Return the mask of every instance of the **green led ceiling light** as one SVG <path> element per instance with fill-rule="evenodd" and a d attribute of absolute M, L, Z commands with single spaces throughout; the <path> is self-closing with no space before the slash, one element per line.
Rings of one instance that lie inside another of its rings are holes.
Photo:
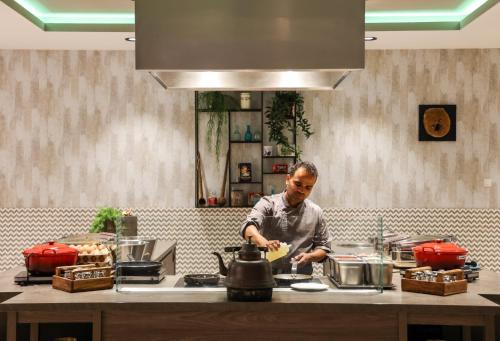
<path fill-rule="evenodd" d="M 47 24 L 60 24 L 64 23 L 69 24 L 135 24 L 135 17 L 134 13 L 83 13 L 79 12 L 71 13 L 63 13 L 53 12 L 44 7 L 43 5 L 36 1 L 32 0 L 13 0 L 43 22 Z"/>
<path fill-rule="evenodd" d="M 50 31 L 115 31 L 130 32 L 134 31 L 135 18 L 131 2 L 121 2 L 114 0 L 68 0 L 69 2 L 63 2 L 59 0 L 0 0 L 18 12 L 43 30 Z M 435 0 L 434 4 L 438 4 L 434 8 L 424 9 L 431 6 L 428 2 L 415 0 L 414 11 L 408 5 L 408 1 L 403 7 L 393 0 L 378 0 L 377 8 L 382 10 L 370 10 L 370 0 L 366 0 L 368 9 L 365 16 L 365 22 L 366 30 L 374 31 L 389 30 L 426 30 L 461 29 L 500 0 L 461 0 L 442 2 Z M 108 10 L 113 7 L 113 11 Z"/>
<path fill-rule="evenodd" d="M 404 11 L 367 11 L 365 15 L 365 21 L 367 24 L 380 23 L 413 23 L 426 22 L 424 23 L 433 22 L 456 22 L 461 21 L 484 5 L 489 0 L 471 0 L 469 1 L 464 1 L 458 8 L 449 10 L 420 10 L 410 11 L 412 10 Z"/>

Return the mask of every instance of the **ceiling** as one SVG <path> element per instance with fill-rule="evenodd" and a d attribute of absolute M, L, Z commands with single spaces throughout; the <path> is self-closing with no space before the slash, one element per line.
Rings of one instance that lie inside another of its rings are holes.
<path fill-rule="evenodd" d="M 0 5 L 0 49 L 79 49 L 128 50 L 134 49 L 134 44 L 124 41 L 125 37 L 132 36 L 134 19 L 132 0 L 1 0 Z M 500 38 L 496 32 L 500 32 L 500 5 L 497 0 L 367 0 L 366 24 L 367 34 L 376 36 L 379 40 L 365 44 L 368 49 L 449 48 L 500 48 Z"/>

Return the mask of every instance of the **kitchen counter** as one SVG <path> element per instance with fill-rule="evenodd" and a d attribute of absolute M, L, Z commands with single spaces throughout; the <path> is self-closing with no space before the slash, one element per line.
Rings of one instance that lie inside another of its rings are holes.
<path fill-rule="evenodd" d="M 241 334 L 245 329 L 249 332 L 258 326 L 257 335 L 273 335 L 277 337 L 283 333 L 306 337 L 319 332 L 315 339 L 327 338 L 328 331 L 334 329 L 336 334 L 344 335 L 346 340 L 353 339 L 349 331 L 354 326 L 364 326 L 356 329 L 356 336 L 362 335 L 364 340 L 405 340 L 407 324 L 431 324 L 480 325 L 486 327 L 487 340 L 494 340 L 494 316 L 500 316 L 500 306 L 480 295 L 487 295 L 491 298 L 500 297 L 500 274 L 482 270 L 478 281 L 469 284 L 467 293 L 444 297 L 404 292 L 400 292 L 400 275 L 394 274 L 395 290 L 386 290 L 381 294 L 373 291 L 336 289 L 327 278 L 321 278 L 322 282 L 331 286 L 326 292 L 299 292 L 286 288 L 274 289 L 272 302 L 257 302 L 253 303 L 227 302 L 225 288 L 173 288 L 181 276 L 168 276 L 159 285 L 127 285 L 127 290 L 149 290 L 145 292 L 117 292 L 113 290 L 96 291 L 72 294 L 53 289 L 48 285 L 21 287 L 13 284 L 13 277 L 21 267 L 0 273 L 0 298 L 6 299 L 0 305 L 0 311 L 9 313 L 10 321 L 15 318 L 18 322 L 33 321 L 35 313 L 41 316 L 47 314 L 53 318 L 75 314 L 81 316 L 87 314 L 89 321 L 100 326 L 96 339 L 111 339 L 132 340 L 147 333 L 150 340 L 161 339 L 162 333 L 176 333 L 178 339 L 199 334 L 196 326 L 203 325 L 204 330 L 215 339 L 242 338 Z"/>
<path fill-rule="evenodd" d="M 1 303 L 0 310 L 5 311 L 21 307 L 25 309 L 41 309 L 44 305 L 63 304 L 67 307 L 78 308 L 83 304 L 87 307 L 93 307 L 110 309 L 117 308 L 115 304 L 120 302 L 120 309 L 127 303 L 146 306 L 172 302 L 212 303 L 214 302 L 236 304 L 232 302 L 226 302 L 225 288 L 180 288 L 174 287 L 182 275 L 167 276 L 160 284 L 152 285 L 122 285 L 124 292 L 116 292 L 116 289 L 76 293 L 68 293 L 53 289 L 48 285 L 17 286 L 13 281 L 14 275 L 24 268 L 18 267 L 13 269 L 0 273 L 0 295 L 19 294 Z M 382 294 L 373 290 L 345 289 L 337 289 L 326 276 L 319 279 L 330 287 L 327 291 L 317 292 L 301 292 L 288 288 L 275 288 L 273 294 L 273 300 L 265 304 L 292 303 L 324 304 L 331 303 L 358 305 L 369 305 L 373 304 L 406 306 L 410 307 L 414 305 L 425 306 L 453 307 L 455 309 L 465 306 L 469 309 L 480 308 L 481 310 L 499 312 L 500 306 L 485 298 L 480 295 L 500 295 L 500 273 L 484 270 L 480 271 L 480 279 L 468 285 L 469 292 L 445 297 L 400 291 L 400 277 L 396 272 L 393 277 L 393 282 L 396 288 L 391 290 L 385 290 Z"/>

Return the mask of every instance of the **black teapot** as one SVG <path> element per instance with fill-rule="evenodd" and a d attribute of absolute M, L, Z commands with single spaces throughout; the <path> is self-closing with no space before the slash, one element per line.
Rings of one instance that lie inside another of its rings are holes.
<path fill-rule="evenodd" d="M 269 301 L 272 297 L 272 290 L 275 285 L 272 273 L 271 265 L 267 259 L 261 257 L 261 251 L 267 252 L 267 248 L 263 247 L 258 247 L 251 242 L 251 237 L 240 247 L 225 247 L 224 252 L 233 252 L 233 258 L 226 268 L 219 252 L 213 252 L 218 258 L 220 271 L 221 275 L 226 276 L 224 284 L 227 288 L 227 296 L 229 300 L 238 301 Z M 238 258 L 234 257 L 236 252 L 238 253 Z"/>

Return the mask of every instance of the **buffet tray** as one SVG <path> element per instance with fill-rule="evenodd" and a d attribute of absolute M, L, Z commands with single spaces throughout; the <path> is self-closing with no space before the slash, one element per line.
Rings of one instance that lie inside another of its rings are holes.
<path fill-rule="evenodd" d="M 369 285 L 365 284 L 361 285 L 354 285 L 342 284 L 336 281 L 333 277 L 329 276 L 328 277 L 330 280 L 337 288 L 342 289 L 378 289 L 379 287 L 380 286 L 373 285 Z M 395 289 L 396 285 L 392 284 L 387 286 L 384 285 L 383 288 L 386 289 Z"/>

